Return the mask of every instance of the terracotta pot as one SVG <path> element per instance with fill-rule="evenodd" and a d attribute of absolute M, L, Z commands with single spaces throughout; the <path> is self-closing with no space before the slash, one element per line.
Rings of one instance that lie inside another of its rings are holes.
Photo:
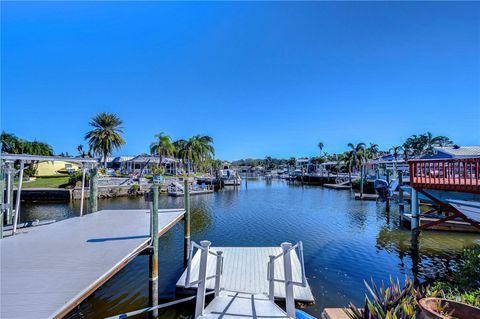
<path fill-rule="evenodd" d="M 419 305 L 421 310 L 421 318 L 428 319 L 451 319 L 449 318 L 467 319 L 480 318 L 480 308 L 474 307 L 466 304 L 445 299 L 437 298 L 424 298 L 419 301 Z M 443 305 L 447 304 L 442 313 L 450 314 L 450 317 L 440 314 L 438 307 L 439 305 Z"/>

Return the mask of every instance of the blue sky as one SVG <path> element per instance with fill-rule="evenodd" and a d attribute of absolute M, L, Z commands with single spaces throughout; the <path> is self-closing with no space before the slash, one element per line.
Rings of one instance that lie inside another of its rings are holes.
<path fill-rule="evenodd" d="M 25 138 L 45 141 L 51 144 L 56 152 L 75 154 L 76 145 L 81 144 L 90 118 L 100 111 L 115 112 L 123 119 L 126 143 L 119 154 L 135 154 L 147 151 L 155 133 L 166 132 L 175 139 L 197 134 L 207 134 L 214 137 L 217 157 L 224 159 L 271 156 L 280 157 L 318 155 L 317 143 L 322 140 L 328 153 L 342 152 L 348 142 L 377 142 L 384 150 L 400 143 L 410 135 L 430 131 L 436 135 L 447 135 L 460 145 L 479 145 L 480 139 L 480 3 L 416 2 L 246 2 L 242 3 L 226 2 L 156 2 L 122 3 L 118 2 L 28 3 L 1 2 L 1 129 Z"/>

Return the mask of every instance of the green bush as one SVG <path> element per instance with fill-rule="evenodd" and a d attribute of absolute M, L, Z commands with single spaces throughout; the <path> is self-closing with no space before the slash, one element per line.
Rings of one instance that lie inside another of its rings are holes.
<path fill-rule="evenodd" d="M 454 270 L 451 276 L 443 280 L 437 280 L 427 292 L 429 296 L 433 294 L 439 295 L 444 298 L 470 304 L 479 307 L 480 305 L 480 249 L 465 249 L 455 271 Z"/>
<path fill-rule="evenodd" d="M 77 185 L 77 183 L 82 181 L 82 175 L 83 175 L 82 171 L 75 171 L 75 172 L 69 175 L 68 184 L 68 185 L 75 186 Z M 86 174 L 85 177 L 85 182 L 87 182 L 89 178 L 88 174 Z"/>

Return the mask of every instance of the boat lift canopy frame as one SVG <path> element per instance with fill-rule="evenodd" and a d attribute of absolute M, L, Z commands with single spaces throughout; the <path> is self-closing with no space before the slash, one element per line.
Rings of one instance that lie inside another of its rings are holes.
<path fill-rule="evenodd" d="M 20 202 L 25 164 L 28 163 L 43 161 L 61 161 L 81 164 L 82 168 L 82 185 L 80 211 L 80 216 L 83 215 L 84 192 L 85 184 L 85 176 L 87 168 L 94 169 L 98 164 L 98 160 L 91 158 L 65 157 L 59 156 L 49 156 L 25 154 L 14 154 L 2 153 L 0 156 L 0 169 L 6 172 L 8 182 L 6 187 L 7 193 L 7 201 L 4 205 L 3 196 L 3 187 L 2 190 L 2 200 L 0 210 L 0 238 L 3 238 L 3 229 L 4 213 L 6 210 L 8 216 L 13 213 L 13 223 L 12 236 L 16 233 L 20 212 Z M 13 197 L 12 199 L 11 197 L 13 185 L 12 177 L 18 172 L 19 176 L 15 208 L 12 213 L 11 209 Z M 20 161 L 20 168 L 17 172 L 13 166 L 15 161 Z M 3 184 L 3 173 L 2 175 L 2 186 Z"/>

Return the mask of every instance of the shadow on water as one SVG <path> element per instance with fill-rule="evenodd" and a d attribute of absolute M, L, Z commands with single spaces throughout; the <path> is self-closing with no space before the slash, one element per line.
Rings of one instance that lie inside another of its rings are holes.
<path fill-rule="evenodd" d="M 480 244 L 478 235 L 431 232 L 422 232 L 418 251 L 411 250 L 410 231 L 401 227 L 399 221 L 398 207 L 393 204 L 389 213 L 385 212 L 385 204 L 365 201 L 354 201 L 352 192 L 326 189 L 316 186 L 299 186 L 276 180 L 268 181 L 249 179 L 247 189 L 244 184 L 238 190 L 227 188 L 217 193 L 192 197 L 192 239 L 196 241 L 207 239 L 217 246 L 278 246 L 281 242 L 302 240 L 304 244 L 307 276 L 317 303 L 307 308 L 307 312 L 319 316 L 324 307 L 344 307 L 351 301 L 362 306 L 365 291 L 363 281 L 371 279 L 388 281 L 390 276 L 402 278 L 406 275 L 423 280 L 449 271 L 464 248 Z M 67 318 L 99 318 L 148 306 L 148 256 L 140 256 L 135 259 L 69 314 Z M 183 270 L 183 222 L 180 222 L 160 238 L 159 266 L 160 278 L 160 299 L 170 299 L 175 297 L 175 285 Z M 36 203 L 22 205 L 22 218 L 27 219 L 62 219 L 76 216 L 79 210 L 78 203 L 45 205 Z M 136 209 L 149 207 L 142 198 L 118 198 L 99 201 L 99 209 Z M 162 311 L 161 318 L 190 317 L 193 313 L 193 305 L 189 304 Z M 183 206 L 183 199 L 161 196 L 159 208 L 177 208 Z"/>

